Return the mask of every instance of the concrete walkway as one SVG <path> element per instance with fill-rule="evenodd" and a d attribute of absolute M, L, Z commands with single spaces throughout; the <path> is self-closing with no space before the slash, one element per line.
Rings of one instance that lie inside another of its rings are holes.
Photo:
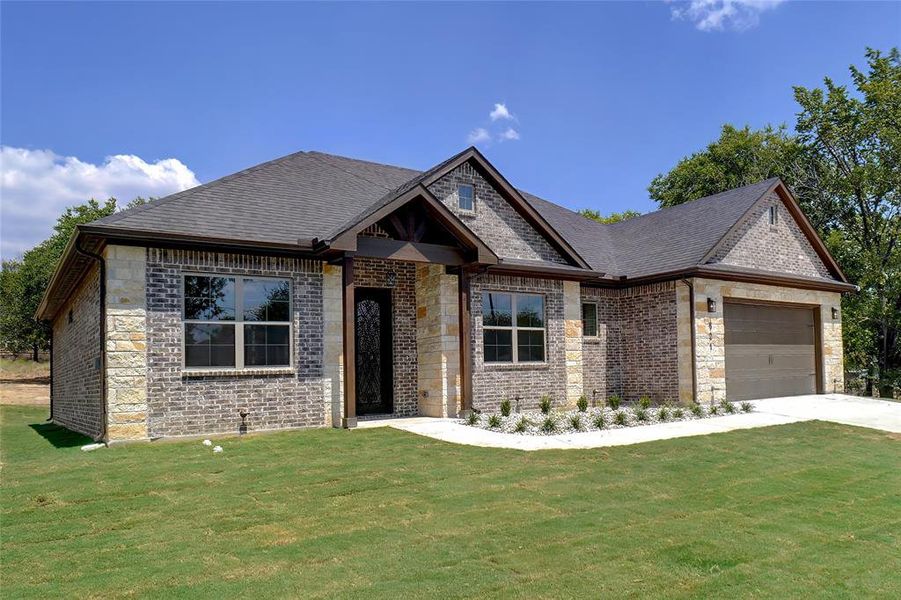
<path fill-rule="evenodd" d="M 769 399 L 754 401 L 755 411 L 751 413 L 606 430 L 548 436 L 507 434 L 464 425 L 457 420 L 421 417 L 359 422 L 359 427 L 365 428 L 387 426 L 447 442 L 477 446 L 515 449 L 527 451 L 547 449 L 584 449 L 634 444 L 651 441 L 715 433 L 813 420 L 820 420 L 872 428 L 901 433 L 901 403 L 834 394 Z"/>

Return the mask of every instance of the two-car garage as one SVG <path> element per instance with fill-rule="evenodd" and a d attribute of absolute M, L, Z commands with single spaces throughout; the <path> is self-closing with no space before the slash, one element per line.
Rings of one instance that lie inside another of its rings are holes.
<path fill-rule="evenodd" d="M 768 304 L 755 304 L 727 299 L 724 303 L 726 396 L 731 401 L 817 393 L 817 371 L 819 338 L 817 330 L 819 320 L 817 310 L 811 307 Z"/>

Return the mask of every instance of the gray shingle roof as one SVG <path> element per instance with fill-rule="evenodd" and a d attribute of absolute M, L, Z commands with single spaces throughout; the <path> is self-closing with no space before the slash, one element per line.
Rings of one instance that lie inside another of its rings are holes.
<path fill-rule="evenodd" d="M 297 245 L 298 240 L 328 237 L 350 225 L 386 200 L 417 184 L 452 158 L 425 172 L 315 152 L 298 152 L 239 172 L 214 181 L 96 221 L 93 225 L 144 231 Z M 556 204 L 522 191 L 525 200 L 596 270 L 609 276 L 634 278 L 696 266 L 737 220 L 777 181 L 770 179 L 614 224 L 600 224 Z"/>
<path fill-rule="evenodd" d="M 295 244 L 301 239 L 321 237 L 343 224 L 390 192 L 417 175 L 418 171 L 313 152 L 298 152 L 239 172 L 208 183 L 99 220 L 92 224 L 126 229 L 227 239 Z"/>

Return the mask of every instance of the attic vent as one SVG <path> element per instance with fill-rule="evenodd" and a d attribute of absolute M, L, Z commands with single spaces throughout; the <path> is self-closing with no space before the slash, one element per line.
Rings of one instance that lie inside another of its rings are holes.
<path fill-rule="evenodd" d="M 67 319 L 69 324 L 73 323 L 74 318 L 72 310 L 69 310 L 68 313 Z"/>
<path fill-rule="evenodd" d="M 778 222 L 778 207 L 774 205 L 769 207 L 769 224 L 775 226 Z"/>

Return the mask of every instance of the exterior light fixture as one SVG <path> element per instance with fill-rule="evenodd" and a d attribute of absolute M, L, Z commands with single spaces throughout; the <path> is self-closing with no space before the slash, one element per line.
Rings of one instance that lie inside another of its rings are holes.
<path fill-rule="evenodd" d="M 711 313 L 715 313 L 717 309 L 717 304 L 715 300 L 711 298 L 707 298 L 707 311 Z"/>
<path fill-rule="evenodd" d="M 833 320 L 837 320 L 839 316 L 839 309 L 835 307 L 832 307 L 831 312 L 832 318 Z"/>
<path fill-rule="evenodd" d="M 386 275 L 386 282 L 387 286 L 393 288 L 396 284 L 396 272 L 392 271 L 388 271 Z"/>

